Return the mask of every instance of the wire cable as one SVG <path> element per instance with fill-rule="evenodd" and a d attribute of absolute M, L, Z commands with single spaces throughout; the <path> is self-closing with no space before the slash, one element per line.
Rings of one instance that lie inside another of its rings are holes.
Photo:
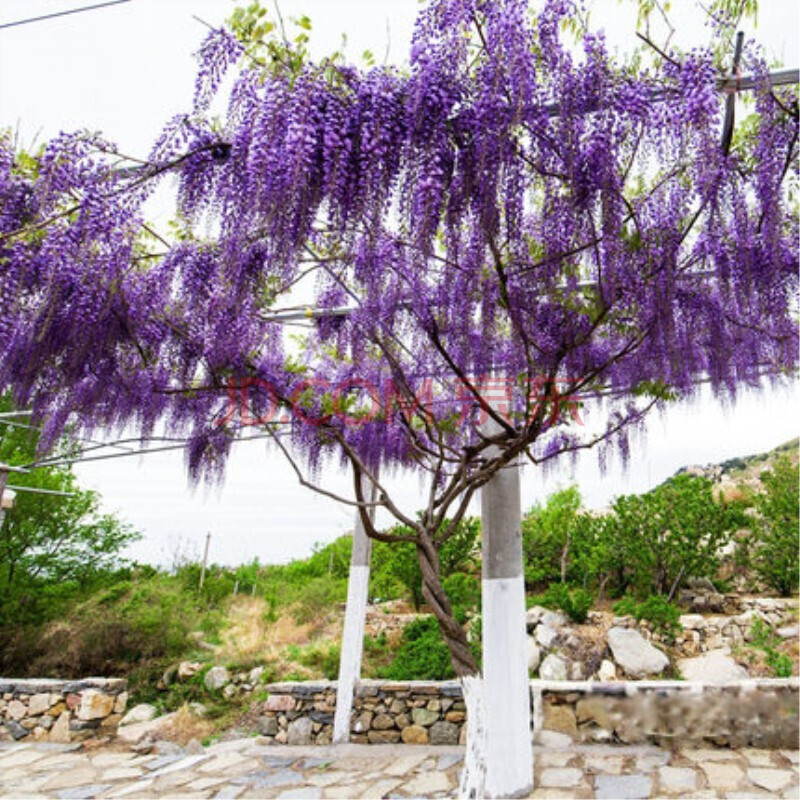
<path fill-rule="evenodd" d="M 129 2 L 131 0 L 107 0 L 109 1 L 89 6 L 82 7 L 35 17 L 23 19 L 8 23 L 0 24 L 0 29 L 9 28 L 60 17 L 84 12 Z"/>

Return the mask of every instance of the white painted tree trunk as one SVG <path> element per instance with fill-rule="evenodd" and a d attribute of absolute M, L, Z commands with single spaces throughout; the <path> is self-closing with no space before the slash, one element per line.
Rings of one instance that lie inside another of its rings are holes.
<path fill-rule="evenodd" d="M 486 732 L 484 714 L 483 682 L 480 675 L 461 677 L 462 692 L 466 708 L 467 737 L 464 763 L 459 790 L 459 798 L 476 799 L 485 797 L 486 762 Z"/>
<path fill-rule="evenodd" d="M 367 535 L 361 520 L 360 514 L 356 513 L 351 560 L 348 582 L 348 590 L 338 678 L 333 738 L 333 743 L 348 743 L 350 736 L 350 720 L 355 684 L 360 679 L 370 569 L 371 541 Z M 375 497 L 375 486 L 369 486 L 369 480 L 362 476 L 362 495 L 373 501 Z M 370 509 L 370 518 L 374 518 L 374 509 Z"/>
<path fill-rule="evenodd" d="M 482 747 L 485 764 L 485 796 L 494 798 L 526 796 L 533 786 L 533 758 L 530 725 L 530 695 L 526 648 L 525 603 L 521 526 L 520 468 L 517 464 L 511 464 L 496 474 L 481 490 L 482 542 L 482 570 L 483 712 L 484 742 L 478 739 L 477 746 Z M 497 429 L 497 423 L 490 422 L 486 429 Z"/>

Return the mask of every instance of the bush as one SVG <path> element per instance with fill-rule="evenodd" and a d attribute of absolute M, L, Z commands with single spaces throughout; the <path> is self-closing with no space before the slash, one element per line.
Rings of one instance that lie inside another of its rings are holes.
<path fill-rule="evenodd" d="M 632 616 L 638 620 L 644 620 L 650 623 L 651 627 L 654 631 L 666 636 L 673 636 L 682 629 L 679 620 L 681 613 L 680 608 L 660 595 L 652 595 L 639 603 L 632 597 L 628 596 L 617 602 L 613 608 L 615 613 L 621 616 Z"/>
<path fill-rule="evenodd" d="M 548 608 L 562 610 L 574 622 L 581 624 L 586 621 L 593 602 L 593 597 L 589 592 L 581 587 L 570 589 L 566 584 L 558 583 L 552 583 L 544 594 L 533 596 L 530 600 L 530 605 L 537 604 Z"/>
<path fill-rule="evenodd" d="M 471 616 L 480 609 L 481 593 L 480 579 L 475 575 L 459 572 L 449 576 L 442 581 L 443 588 L 451 603 L 456 619 L 462 624 Z"/>
<path fill-rule="evenodd" d="M 730 532 L 741 520 L 741 507 L 737 504 L 726 505 L 715 501 L 711 480 L 681 473 L 647 494 L 623 496 L 615 500 L 608 533 L 615 548 L 622 589 L 629 588 L 641 599 L 651 595 L 665 595 L 669 601 L 675 595 L 683 580 L 689 577 L 709 577 L 715 574 L 719 565 L 718 552 L 730 539 Z"/>
<path fill-rule="evenodd" d="M 400 647 L 391 663 L 382 672 L 380 677 L 392 680 L 444 680 L 454 677 L 449 650 L 443 640 L 437 620 L 431 615 L 427 615 L 410 622 L 403 630 Z"/>
<path fill-rule="evenodd" d="M 798 492 L 799 473 L 797 464 L 793 464 L 788 457 L 784 456 L 776 460 L 772 470 L 761 473 L 763 491 L 754 498 L 754 505 L 758 515 L 751 524 L 753 534 L 751 546 L 752 566 L 764 582 L 785 597 L 797 590 L 800 573 L 800 554 L 798 548 L 799 501 Z"/>
<path fill-rule="evenodd" d="M 750 634 L 750 642 L 751 646 L 764 652 L 766 664 L 771 670 L 774 676 L 781 678 L 791 677 L 793 669 L 793 663 L 791 657 L 777 649 L 781 645 L 781 640 L 775 633 L 773 628 L 760 619 L 755 619 L 751 625 Z"/>

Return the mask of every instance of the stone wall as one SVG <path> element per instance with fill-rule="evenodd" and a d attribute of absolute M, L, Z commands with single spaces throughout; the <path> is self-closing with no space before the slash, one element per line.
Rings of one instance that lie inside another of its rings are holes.
<path fill-rule="evenodd" d="M 30 737 L 36 740 L 58 742 L 78 741 L 100 735 L 113 735 L 127 704 L 126 680 L 122 679 L 90 678 L 74 681 L 47 679 L 19 680 L 0 678 L 0 740 L 20 740 Z"/>
<path fill-rule="evenodd" d="M 589 741 L 630 743 L 652 741 L 664 744 L 678 739 L 683 744 L 705 744 L 795 749 L 798 738 L 798 678 L 743 681 L 728 685 L 704 685 L 680 681 L 592 682 L 530 682 L 534 737 L 550 742 Z M 465 742 L 465 707 L 458 682 L 396 682 L 362 681 L 356 689 L 351 724 L 351 742 L 369 743 L 450 744 Z M 336 682 L 267 684 L 268 698 L 263 702 L 258 723 L 259 732 L 274 742 L 291 744 L 330 743 L 336 694 Z"/>

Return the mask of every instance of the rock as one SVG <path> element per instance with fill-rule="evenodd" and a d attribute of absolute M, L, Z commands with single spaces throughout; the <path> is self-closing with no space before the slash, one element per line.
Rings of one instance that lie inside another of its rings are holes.
<path fill-rule="evenodd" d="M 124 726 L 137 723 L 147 722 L 155 718 L 158 714 L 156 707 L 150 704 L 142 703 L 135 706 L 127 712 L 120 722 L 120 726 Z"/>
<path fill-rule="evenodd" d="M 164 671 L 158 684 L 158 688 L 164 690 L 176 681 L 178 668 L 177 665 L 172 665 Z"/>
<path fill-rule="evenodd" d="M 539 666 L 541 658 L 541 655 L 539 647 L 534 637 L 528 635 L 527 640 L 528 666 L 529 673 L 534 672 Z"/>
<path fill-rule="evenodd" d="M 439 719 L 439 713 L 430 711 L 422 708 L 416 708 L 412 710 L 412 719 L 415 725 L 418 725 L 424 727 L 429 727 Z"/>
<path fill-rule="evenodd" d="M 223 689 L 223 695 L 226 699 L 230 699 L 234 697 L 238 692 L 237 687 L 233 684 L 227 684 Z"/>
<path fill-rule="evenodd" d="M 791 784 L 794 779 L 794 774 L 791 770 L 783 769 L 759 768 L 753 768 L 748 770 L 747 774 L 750 779 L 755 785 L 772 792 L 780 792 Z"/>
<path fill-rule="evenodd" d="M 377 730 L 387 730 L 392 729 L 396 726 L 393 719 L 389 714 L 383 713 L 374 717 L 372 724 L 372 729 Z"/>
<path fill-rule="evenodd" d="M 579 786 L 582 781 L 583 777 L 581 770 L 574 768 L 547 768 L 542 771 L 539 781 L 542 788 L 573 788 Z"/>
<path fill-rule="evenodd" d="M 125 712 L 126 707 L 129 696 L 127 692 L 124 691 L 115 697 L 114 704 L 114 712 L 121 714 Z"/>
<path fill-rule="evenodd" d="M 401 733 L 396 730 L 388 730 L 378 731 L 370 730 L 367 735 L 368 741 L 374 744 L 393 744 L 400 741 Z"/>
<path fill-rule="evenodd" d="M 431 745 L 454 745 L 458 744 L 459 730 L 458 726 L 450 722 L 444 721 L 438 721 L 430 728 L 429 735 Z"/>
<path fill-rule="evenodd" d="M 295 698 L 290 695 L 272 694 L 274 695 L 269 695 L 264 705 L 264 709 L 267 711 L 273 711 L 277 712 L 282 711 L 293 711 L 296 706 Z"/>
<path fill-rule="evenodd" d="M 222 666 L 214 666 L 206 674 L 204 678 L 204 686 L 210 691 L 218 691 L 230 683 L 230 675 L 227 669 Z"/>
<path fill-rule="evenodd" d="M 687 614 L 679 616 L 679 623 L 684 630 L 699 630 L 706 627 L 706 620 L 702 615 L 696 614 Z"/>
<path fill-rule="evenodd" d="M 373 715 L 371 711 L 363 711 L 357 718 L 352 727 L 353 731 L 357 733 L 363 733 L 369 730 L 371 727 Z"/>
<path fill-rule="evenodd" d="M 540 666 L 539 671 L 539 676 L 541 680 L 550 681 L 563 681 L 567 679 L 567 666 L 565 661 L 560 657 L 553 654 L 548 654 Z"/>
<path fill-rule="evenodd" d="M 199 702 L 192 702 L 188 704 L 188 708 L 194 716 L 201 717 L 205 717 L 207 713 L 207 709 L 205 705 Z"/>
<path fill-rule="evenodd" d="M 549 730 L 565 733 L 573 736 L 577 735 L 577 731 L 576 718 L 572 708 L 567 705 L 554 705 L 549 703 L 544 706 L 543 723 L 543 728 Z"/>
<path fill-rule="evenodd" d="M 569 623 L 569 619 L 564 612 L 548 610 L 542 615 L 541 623 L 546 626 L 557 629 L 566 625 Z"/>
<path fill-rule="evenodd" d="M 256 685 L 261 682 L 265 669 L 263 666 L 252 668 L 248 674 L 248 682 L 251 684 Z"/>
<path fill-rule="evenodd" d="M 558 637 L 558 632 L 553 628 L 543 623 L 536 628 L 535 636 L 538 643 L 545 649 L 551 649 L 554 645 Z"/>
<path fill-rule="evenodd" d="M 614 663 L 607 659 L 603 659 L 597 674 L 599 680 L 603 682 L 610 682 L 616 680 L 616 667 Z"/>
<path fill-rule="evenodd" d="M 791 625 L 789 626 L 781 627 L 776 630 L 776 634 L 783 639 L 797 639 L 800 634 L 800 626 L 796 625 Z"/>
<path fill-rule="evenodd" d="M 697 578 L 695 577 L 690 577 L 684 581 L 686 587 L 692 591 L 706 593 L 716 593 L 716 588 L 712 582 L 708 578 L 704 577 Z"/>
<path fill-rule="evenodd" d="M 416 725 L 412 725 L 403 729 L 401 733 L 402 741 L 407 744 L 418 744 L 420 745 L 429 743 L 429 736 L 428 731 L 426 728 Z"/>
<path fill-rule="evenodd" d="M 176 674 L 178 681 L 184 681 L 196 675 L 202 668 L 202 663 L 196 662 L 183 661 L 178 665 Z M 163 678 L 165 685 L 169 685 L 170 682 Z"/>
<path fill-rule="evenodd" d="M 747 671 L 730 656 L 726 649 L 709 651 L 697 657 L 681 659 L 677 662 L 678 669 L 686 680 L 706 683 L 719 684 L 738 681 L 748 677 Z"/>
<path fill-rule="evenodd" d="M 112 713 L 114 704 L 114 698 L 97 690 L 90 689 L 83 692 L 80 706 L 77 712 L 77 718 L 82 721 L 102 719 Z"/>
<path fill-rule="evenodd" d="M 535 605 L 526 611 L 526 626 L 530 632 L 535 626 L 539 624 L 547 610 L 541 606 Z"/>
<path fill-rule="evenodd" d="M 50 693 L 39 693 L 31 696 L 28 702 L 28 714 L 31 716 L 39 716 L 49 710 L 51 704 L 50 701 Z"/>
<path fill-rule="evenodd" d="M 145 722 L 135 723 L 118 728 L 116 737 L 119 742 L 123 744 L 133 744 L 141 740 L 146 737 L 152 739 L 156 738 L 161 728 L 171 723 L 177 714 L 173 711 L 172 713 L 160 716 Z"/>
<path fill-rule="evenodd" d="M 21 740 L 29 735 L 30 731 L 18 722 L 13 720 L 9 720 L 5 722 L 6 729 L 15 740 Z"/>
<path fill-rule="evenodd" d="M 299 717 L 290 722 L 287 731 L 287 743 L 291 745 L 305 745 L 310 744 L 311 740 L 313 721 L 307 717 Z"/>
<path fill-rule="evenodd" d="M 6 715 L 9 720 L 16 721 L 23 719 L 27 714 L 27 709 L 24 703 L 16 699 L 10 701 L 6 709 Z"/>
<path fill-rule="evenodd" d="M 278 732 L 278 723 L 276 717 L 264 715 L 257 718 L 257 728 L 260 734 L 266 736 L 275 736 Z"/>
<path fill-rule="evenodd" d="M 626 673 L 633 677 L 641 677 L 662 672 L 668 665 L 669 661 L 667 656 L 644 639 L 640 633 L 634 629 L 612 628 L 608 632 L 608 643 L 617 664 L 621 666 Z"/>
<path fill-rule="evenodd" d="M 69 743 L 70 739 L 69 720 L 70 716 L 69 712 L 65 710 L 57 719 L 50 731 L 49 737 L 49 741 L 57 743 Z"/>

